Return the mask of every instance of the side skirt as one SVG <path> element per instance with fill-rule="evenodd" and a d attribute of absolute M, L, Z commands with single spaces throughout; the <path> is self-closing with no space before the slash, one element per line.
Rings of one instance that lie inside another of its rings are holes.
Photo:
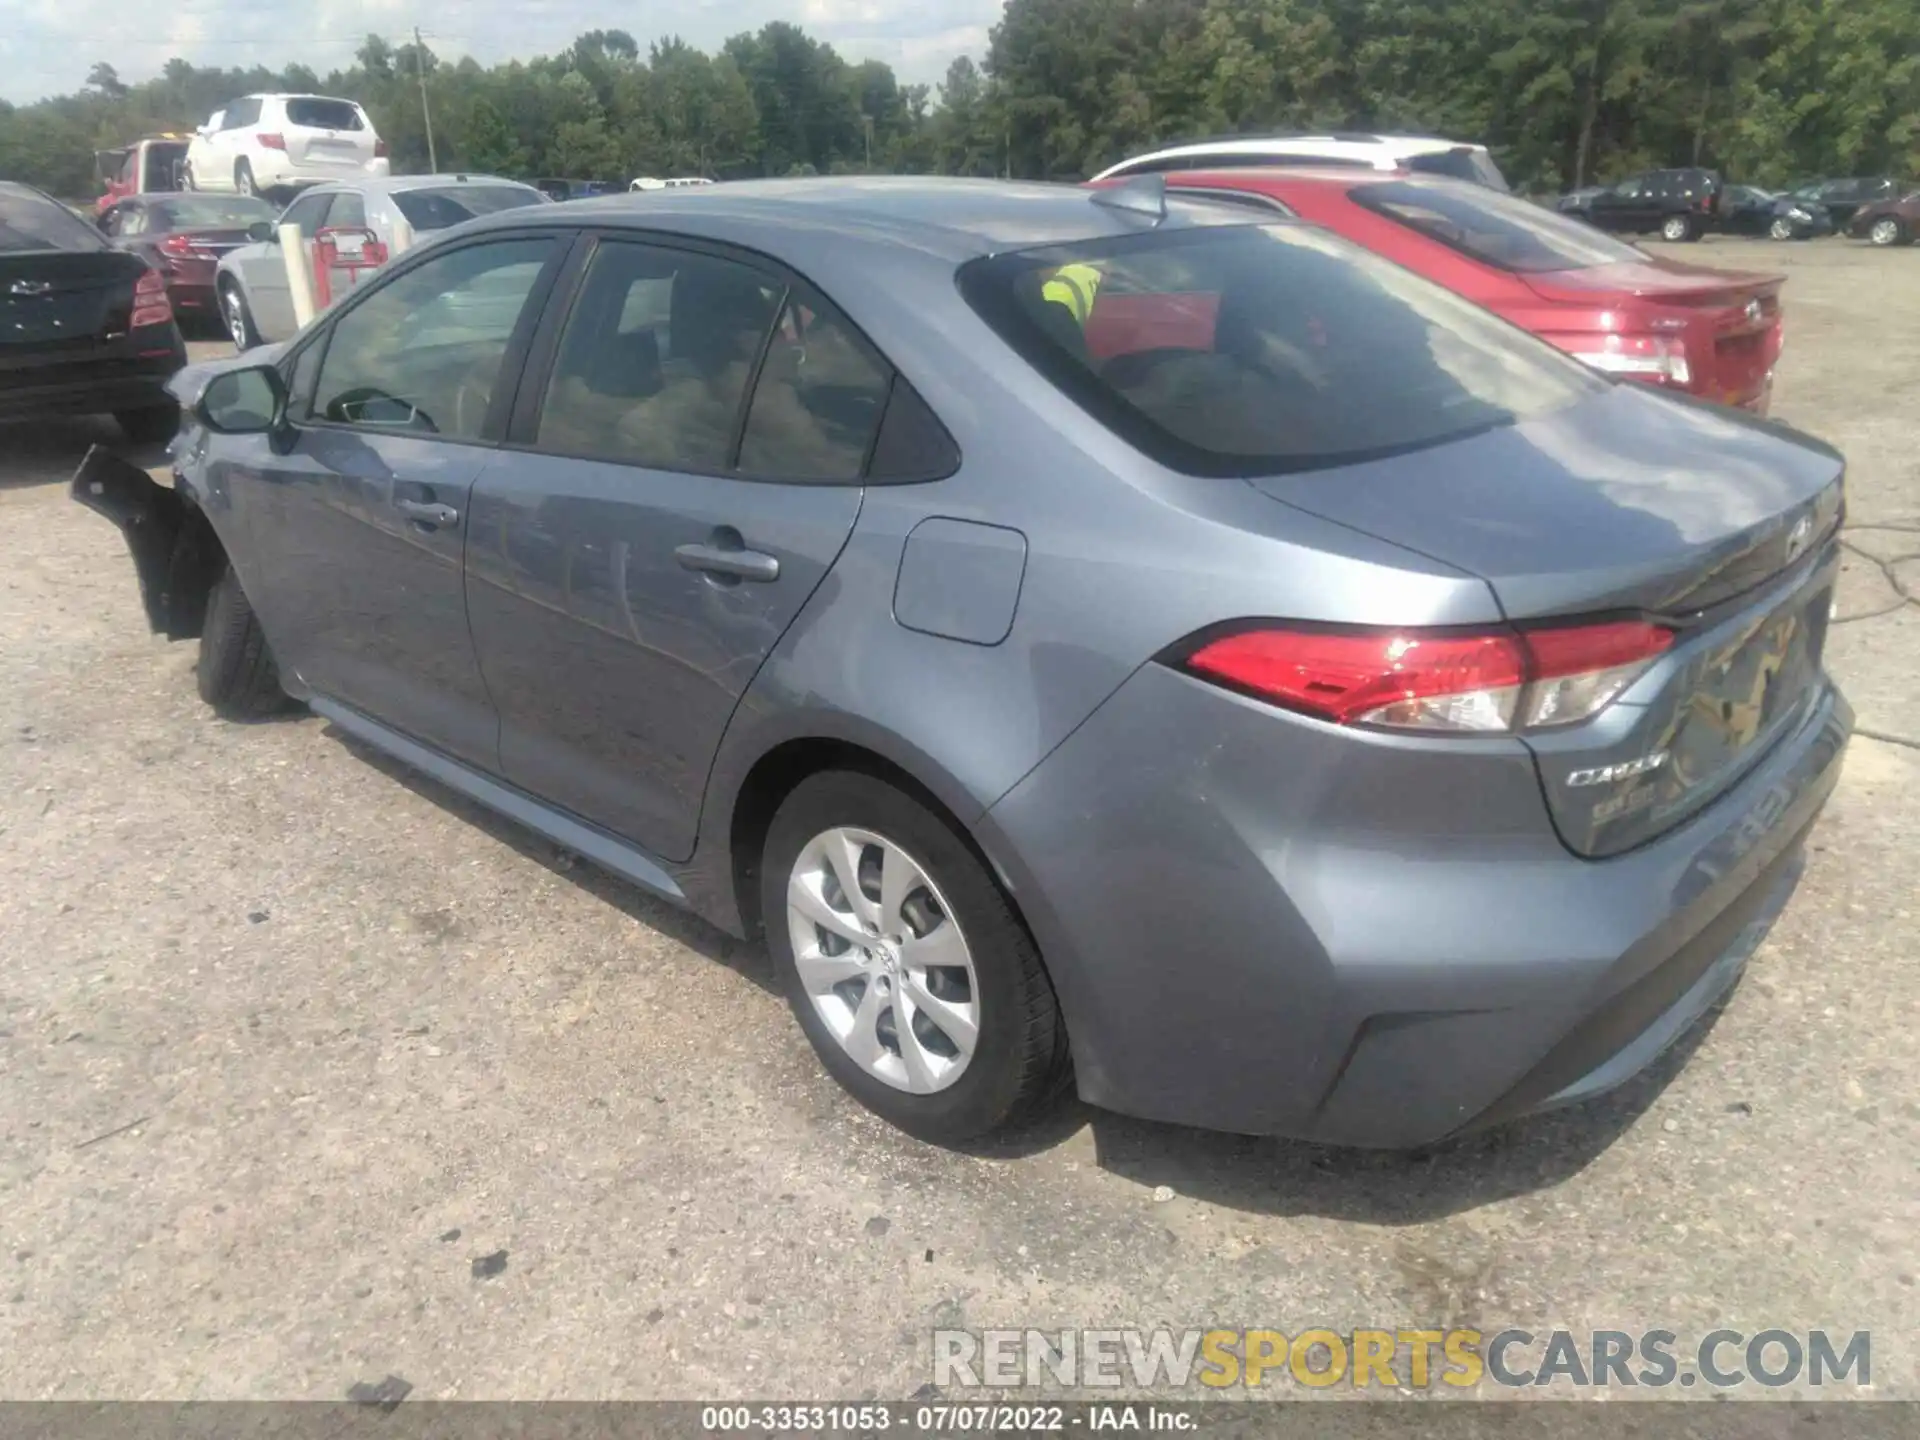
<path fill-rule="evenodd" d="M 687 905 L 687 897 L 659 860 L 628 842 L 408 738 L 353 709 L 320 695 L 309 700 L 310 708 L 356 738 L 492 810 L 646 890 L 683 907 Z"/>

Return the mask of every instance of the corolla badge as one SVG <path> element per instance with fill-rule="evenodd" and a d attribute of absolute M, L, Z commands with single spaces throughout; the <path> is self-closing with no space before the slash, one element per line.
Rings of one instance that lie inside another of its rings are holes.
<path fill-rule="evenodd" d="M 13 281 L 9 289 L 11 294 L 17 296 L 35 296 L 47 294 L 52 288 L 51 282 L 22 279 Z"/>
<path fill-rule="evenodd" d="M 1611 783 L 1645 774 L 1658 769 L 1666 763 L 1670 753 L 1662 750 L 1632 760 L 1599 767 L 1573 770 L 1567 777 L 1566 784 L 1570 787 L 1584 787 Z"/>

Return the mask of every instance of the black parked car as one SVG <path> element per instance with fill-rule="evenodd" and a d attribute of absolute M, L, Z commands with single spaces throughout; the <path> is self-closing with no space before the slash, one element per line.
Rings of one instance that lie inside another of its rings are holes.
<path fill-rule="evenodd" d="M 1751 186 L 1729 185 L 1723 189 L 1716 228 L 1722 233 L 1751 236 L 1769 235 L 1779 197 L 1777 193 Z"/>
<path fill-rule="evenodd" d="M 1574 214 L 1605 230 L 1630 233 L 1656 233 L 1669 241 L 1692 241 L 1716 226 L 1720 213 L 1723 186 L 1718 172 L 1697 167 L 1683 167 L 1648 171 L 1633 175 L 1604 188 L 1576 191 L 1562 198 L 1557 207 L 1565 213 Z"/>
<path fill-rule="evenodd" d="M 1795 187 L 1776 197 L 1767 233 L 1775 241 L 1804 240 L 1835 233 L 1836 227 L 1832 213 L 1819 199 L 1829 182 L 1816 180 Z"/>
<path fill-rule="evenodd" d="M 39 418 L 52 414 L 111 412 L 135 442 L 170 439 L 178 423 L 178 408 L 165 389 L 166 381 L 186 363 L 185 348 L 168 298 L 165 278 L 137 255 L 114 248 L 100 232 L 44 193 L 23 184 L 0 181 L 0 418 Z"/>

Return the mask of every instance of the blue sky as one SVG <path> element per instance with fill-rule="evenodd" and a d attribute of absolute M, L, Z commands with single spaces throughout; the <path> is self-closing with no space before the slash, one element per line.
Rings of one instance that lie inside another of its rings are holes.
<path fill-rule="evenodd" d="M 624 28 L 643 45 L 672 32 L 708 50 L 731 34 L 780 18 L 797 23 L 853 60 L 885 59 L 908 81 L 937 81 L 955 55 L 984 53 L 988 29 L 999 17 L 1002 0 L 653 0 L 645 5 L 604 0 L 224 0 L 6 0 L 7 19 L 0 29 L 0 97 L 18 103 L 79 89 L 93 63 L 105 59 L 128 81 L 150 77 L 173 55 L 201 65 L 281 65 L 298 59 L 321 74 L 348 64 L 362 36 L 372 31 L 397 41 L 418 24 L 436 52 L 450 59 L 469 53 L 483 63 L 558 51 L 582 30 Z"/>

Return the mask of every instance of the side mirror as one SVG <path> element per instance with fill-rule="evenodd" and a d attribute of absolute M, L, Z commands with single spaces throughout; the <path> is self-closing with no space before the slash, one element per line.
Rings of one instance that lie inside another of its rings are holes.
<path fill-rule="evenodd" d="M 223 434 L 264 434 L 278 429 L 284 421 L 287 398 L 286 386 L 278 370 L 269 364 L 221 372 L 208 381 L 192 408 L 197 419 L 210 430 Z"/>
<path fill-rule="evenodd" d="M 273 222 L 262 220 L 250 222 L 246 232 L 249 241 L 260 243 L 277 243 L 277 230 Z"/>

